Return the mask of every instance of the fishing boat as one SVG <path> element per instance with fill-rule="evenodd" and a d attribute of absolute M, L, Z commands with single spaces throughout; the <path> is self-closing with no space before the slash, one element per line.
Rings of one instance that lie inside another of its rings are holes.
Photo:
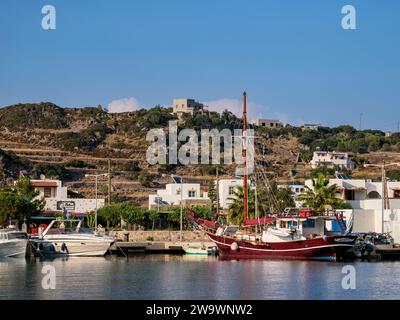
<path fill-rule="evenodd" d="M 0 258 L 15 257 L 21 256 L 21 257 L 25 256 L 28 239 L 27 233 L 20 231 L 18 231 L 16 227 L 11 225 L 4 229 L 0 229 Z"/>
<path fill-rule="evenodd" d="M 243 193 L 244 197 L 243 212 L 243 227 L 223 226 L 216 224 L 212 228 L 212 223 L 199 222 L 211 240 L 217 245 L 220 255 L 225 258 L 246 259 L 306 259 L 335 261 L 341 259 L 346 251 L 353 247 L 356 237 L 350 236 L 344 233 L 334 233 L 330 227 L 333 221 L 342 222 L 338 219 L 344 218 L 335 213 L 329 214 L 319 214 L 312 210 L 308 210 L 295 213 L 270 214 L 259 218 L 249 219 L 248 210 L 248 180 L 246 164 L 248 143 L 246 99 L 246 93 L 243 93 L 243 114 L 242 147 L 244 168 L 243 173 Z"/>
<path fill-rule="evenodd" d="M 29 248 L 31 248 L 33 254 L 41 256 L 54 255 L 81 256 L 103 256 L 109 249 L 111 245 L 115 242 L 114 238 L 94 233 L 82 226 L 84 220 L 76 219 L 57 219 L 52 221 L 42 233 L 41 235 L 31 238 Z"/>

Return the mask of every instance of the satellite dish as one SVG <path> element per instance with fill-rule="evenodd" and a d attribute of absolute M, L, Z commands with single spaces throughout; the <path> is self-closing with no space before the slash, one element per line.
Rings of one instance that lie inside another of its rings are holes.
<path fill-rule="evenodd" d="M 41 174 L 40 176 L 40 180 L 45 180 L 46 178 L 44 174 Z"/>

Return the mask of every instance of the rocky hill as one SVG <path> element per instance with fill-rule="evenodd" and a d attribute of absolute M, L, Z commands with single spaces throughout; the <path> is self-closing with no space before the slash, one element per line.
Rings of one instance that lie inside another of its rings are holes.
<path fill-rule="evenodd" d="M 155 127 L 168 131 L 168 120 L 177 120 L 170 109 L 157 106 L 148 110 L 144 109 L 133 112 L 113 114 L 108 112 L 101 107 L 71 108 L 62 108 L 50 102 L 45 103 L 19 104 L 0 108 L 0 179 L 3 184 L 18 176 L 18 172 L 22 169 L 27 170 L 34 179 L 43 173 L 47 178 L 56 177 L 64 180 L 70 189 L 86 196 L 93 196 L 94 186 L 91 178 L 86 178 L 84 174 L 107 172 L 110 158 L 112 177 L 112 195 L 115 200 L 130 200 L 143 205 L 147 200 L 147 195 L 163 184 L 169 182 L 171 172 L 183 175 L 186 181 L 197 181 L 206 186 L 209 180 L 215 178 L 215 167 L 208 165 L 181 166 L 149 165 L 146 160 L 146 151 L 149 144 L 145 139 L 147 131 Z M 400 138 L 398 134 L 387 138 L 383 132 L 367 130 L 360 132 L 349 126 L 343 126 L 336 128 L 321 128 L 317 131 L 305 130 L 292 127 L 271 130 L 264 128 L 256 128 L 257 163 L 262 166 L 271 179 L 281 182 L 296 179 L 290 176 L 291 169 L 296 168 L 298 180 L 307 176 L 310 169 L 306 164 L 310 159 L 311 151 L 317 148 L 351 152 L 358 162 L 380 162 L 383 157 L 397 162 L 400 149 Z M 226 110 L 222 115 L 214 112 L 185 117 L 179 120 L 179 129 L 190 128 L 197 130 L 202 128 L 233 129 L 241 127 L 241 120 Z M 364 175 L 379 176 L 379 171 L 372 169 L 367 170 L 360 167 L 354 174 L 360 176 Z M 233 177 L 235 166 L 221 166 L 221 177 Z M 100 194 L 107 195 L 107 182 L 100 183 Z M 262 144 L 267 156 L 261 157 Z"/>

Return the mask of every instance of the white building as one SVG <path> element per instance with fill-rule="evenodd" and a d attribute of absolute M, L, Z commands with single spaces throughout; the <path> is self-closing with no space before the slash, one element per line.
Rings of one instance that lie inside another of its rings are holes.
<path fill-rule="evenodd" d="M 235 198 L 234 195 L 237 190 L 238 187 L 243 187 L 243 180 L 241 179 L 222 179 L 218 181 L 219 204 L 220 209 L 224 210 L 228 210 Z"/>
<path fill-rule="evenodd" d="M 176 115 L 181 116 L 183 114 L 189 114 L 193 115 L 198 112 L 203 112 L 204 110 L 204 105 L 198 102 L 193 99 L 189 99 L 185 98 L 183 99 L 175 99 L 174 98 L 172 108 L 173 106 L 173 113 L 178 114 Z"/>
<path fill-rule="evenodd" d="M 318 128 L 322 126 L 321 125 L 320 123 L 306 123 L 302 125 L 301 126 L 302 129 L 314 130 L 318 130 Z"/>
<path fill-rule="evenodd" d="M 251 124 L 262 127 L 271 128 L 271 129 L 282 128 L 283 126 L 283 125 L 279 120 L 265 119 L 254 119 L 250 121 Z"/>
<path fill-rule="evenodd" d="M 354 214 L 354 232 L 382 232 L 382 210 L 383 206 L 382 193 L 382 182 L 372 182 L 371 180 L 355 179 L 343 180 L 345 179 L 329 179 L 329 185 L 337 185 L 337 197 L 345 201 L 351 205 L 354 210 L 346 211 L 347 215 Z M 384 210 L 384 228 L 385 232 L 391 232 L 396 242 L 400 243 L 400 182 L 387 182 L 387 192 L 389 200 L 389 209 Z M 312 180 L 306 180 L 305 185 L 312 188 Z"/>
<path fill-rule="evenodd" d="M 300 196 L 304 191 L 304 185 L 300 184 L 289 184 L 287 185 L 278 185 L 277 187 L 280 189 L 288 189 L 291 191 L 293 199 L 294 199 L 295 203 L 298 208 L 302 206 L 302 203 L 298 199 Z"/>
<path fill-rule="evenodd" d="M 30 180 L 33 186 L 39 193 L 39 198 L 44 198 L 45 204 L 44 211 L 58 212 L 62 212 L 64 207 L 68 212 L 81 213 L 87 213 L 95 211 L 96 207 L 96 199 L 77 198 L 69 198 L 67 188 L 62 186 L 62 181 L 58 180 L 52 180 L 47 179 L 43 180 Z M 105 200 L 98 198 L 97 201 L 97 208 L 101 208 L 105 204 Z"/>
<path fill-rule="evenodd" d="M 331 167 L 339 167 L 343 169 L 351 169 L 351 170 L 355 169 L 355 163 L 349 159 L 348 153 L 331 152 L 325 151 L 316 151 L 313 153 L 313 157 L 310 163 L 313 168 L 317 168 L 322 166 Z"/>
<path fill-rule="evenodd" d="M 183 193 L 181 196 L 181 184 L 177 183 L 173 183 L 171 184 L 167 184 L 165 189 L 161 189 L 157 190 L 157 194 L 153 194 L 149 195 L 149 209 L 156 208 L 159 204 L 166 205 L 180 205 L 182 199 L 183 202 L 187 204 L 191 202 L 196 203 L 209 202 L 208 193 L 206 192 L 202 192 L 201 189 L 200 184 L 196 183 L 183 183 L 182 186 Z"/>

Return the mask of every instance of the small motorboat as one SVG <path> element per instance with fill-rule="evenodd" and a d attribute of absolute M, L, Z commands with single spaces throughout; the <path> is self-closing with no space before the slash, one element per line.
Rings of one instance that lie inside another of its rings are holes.
<path fill-rule="evenodd" d="M 184 246 L 183 249 L 184 250 L 186 254 L 195 255 L 215 255 L 216 253 L 216 248 L 214 247 L 197 246 L 193 246 L 189 245 L 190 246 Z"/>
<path fill-rule="evenodd" d="M 24 257 L 26 253 L 26 250 L 28 241 L 28 237 L 26 232 L 18 231 L 15 226 L 10 225 L 5 229 L 0 229 L 0 258 L 15 257 L 19 256 Z"/>

